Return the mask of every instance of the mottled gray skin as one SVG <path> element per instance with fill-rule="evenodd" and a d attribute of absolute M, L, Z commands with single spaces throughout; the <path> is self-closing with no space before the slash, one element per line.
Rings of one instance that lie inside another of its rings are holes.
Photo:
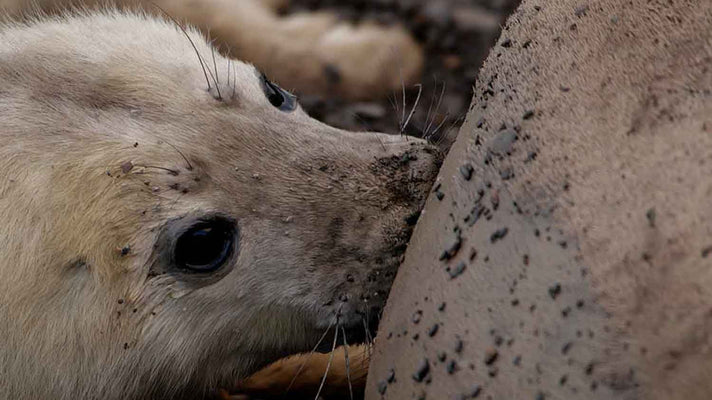
<path fill-rule="evenodd" d="M 710 344 L 712 329 L 712 206 L 712 2 L 701 2 L 526 0 L 512 16 L 479 75 L 470 115 L 440 173 L 438 195 L 431 195 L 390 295 L 372 360 L 366 399 L 706 399 L 712 397 L 712 361 Z M 462 238 L 459 250 L 443 254 L 457 239 Z"/>

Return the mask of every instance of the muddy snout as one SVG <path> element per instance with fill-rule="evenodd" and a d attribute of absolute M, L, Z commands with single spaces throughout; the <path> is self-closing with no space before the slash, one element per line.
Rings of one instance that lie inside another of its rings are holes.
<path fill-rule="evenodd" d="M 377 250 L 370 255 L 368 267 L 355 273 L 356 284 L 346 283 L 341 289 L 339 298 L 342 303 L 342 321 L 347 328 L 356 328 L 349 334 L 357 341 L 363 338 L 358 334 L 375 335 L 382 310 L 384 306 L 412 233 L 431 188 L 437 176 L 443 157 L 442 153 L 432 146 L 416 139 L 409 139 L 408 143 L 400 146 L 399 150 L 376 159 L 371 166 L 372 172 L 378 176 L 384 186 L 382 194 L 388 197 L 387 206 L 382 210 L 379 225 L 371 231 L 375 240 L 379 243 Z"/>
<path fill-rule="evenodd" d="M 402 150 L 394 154 L 387 155 L 378 159 L 373 166 L 374 173 L 387 179 L 387 187 L 390 201 L 394 204 L 410 207 L 412 212 L 419 213 L 436 178 L 444 156 L 437 148 L 421 140 L 410 138 L 407 146 L 402 146 Z M 415 221 L 412 216 L 408 216 L 407 221 L 408 225 L 414 225 Z"/>

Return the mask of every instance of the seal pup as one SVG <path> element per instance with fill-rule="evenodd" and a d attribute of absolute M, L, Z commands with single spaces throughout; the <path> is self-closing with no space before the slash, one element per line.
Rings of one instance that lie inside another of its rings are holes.
<path fill-rule="evenodd" d="M 360 341 L 382 305 L 424 197 L 435 176 L 440 156 L 432 146 L 415 138 L 341 131 L 307 117 L 294 98 L 250 65 L 229 60 L 214 52 L 198 32 L 146 15 L 106 11 L 36 18 L 22 23 L 5 23 L 0 30 L 0 214 L 4 223 L 0 235 L 0 399 L 199 399 L 211 395 L 212 388 L 225 388 L 280 357 L 310 350 L 328 329 L 339 328 L 352 343 Z"/>

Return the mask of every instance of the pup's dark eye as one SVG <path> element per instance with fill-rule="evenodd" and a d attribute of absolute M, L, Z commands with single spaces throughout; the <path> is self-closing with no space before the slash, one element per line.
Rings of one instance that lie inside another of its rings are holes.
<path fill-rule="evenodd" d="M 199 273 L 206 273 L 218 270 L 228 259 L 232 253 L 237 232 L 232 222 L 224 219 L 217 219 L 201 222 L 193 226 L 182 234 L 176 242 L 174 253 L 175 261 L 178 268 Z"/>
<path fill-rule="evenodd" d="M 267 98 L 272 105 L 282 111 L 289 112 L 295 110 L 297 106 L 296 97 L 268 80 L 266 76 L 263 73 L 260 77 L 261 86 Z"/>

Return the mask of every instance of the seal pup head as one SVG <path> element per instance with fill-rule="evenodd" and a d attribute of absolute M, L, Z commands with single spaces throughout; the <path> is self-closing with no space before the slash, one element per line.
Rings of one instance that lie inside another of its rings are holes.
<path fill-rule="evenodd" d="M 0 232 L 0 398 L 200 398 L 209 388 L 232 383 L 279 357 L 311 349 L 326 330 L 340 325 L 351 342 L 364 332 L 364 318 L 382 305 L 414 218 L 437 171 L 438 152 L 417 139 L 380 134 L 344 132 L 317 122 L 301 111 L 292 96 L 264 78 L 253 66 L 221 58 L 196 32 L 188 31 L 196 50 L 175 24 L 142 16 L 111 13 L 66 16 L 3 27 L 0 33 L 0 114 L 0 214 L 5 225 Z"/>

